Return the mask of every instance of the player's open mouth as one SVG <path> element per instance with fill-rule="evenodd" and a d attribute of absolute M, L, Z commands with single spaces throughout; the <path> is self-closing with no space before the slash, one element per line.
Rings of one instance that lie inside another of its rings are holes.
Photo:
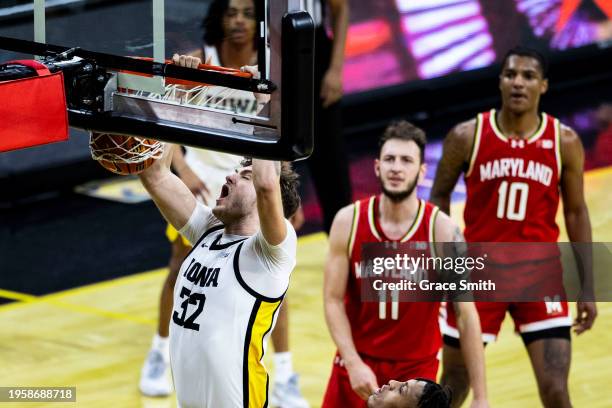
<path fill-rule="evenodd" d="M 525 99 L 526 101 L 527 97 L 525 94 L 521 93 L 512 93 L 511 96 L 512 99 L 516 100 Z"/>
<path fill-rule="evenodd" d="M 229 187 L 225 183 L 222 187 L 221 192 L 219 198 L 220 199 L 227 197 L 229 193 Z"/>

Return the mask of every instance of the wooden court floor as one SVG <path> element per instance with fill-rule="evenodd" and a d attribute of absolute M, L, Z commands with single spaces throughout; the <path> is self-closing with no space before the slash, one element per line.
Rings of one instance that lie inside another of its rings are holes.
<path fill-rule="evenodd" d="M 0 407 L 69 407 L 175 407 L 174 397 L 157 399 L 142 397 L 137 390 L 140 368 L 149 346 L 156 322 L 158 295 L 166 270 L 156 270 L 40 297 L 0 290 L 0 296 L 18 301 L 0 307 L 0 386 L 77 386 L 77 403 L 22 403 L 18 404 L 0 403 Z M 298 253 L 298 265 L 293 275 L 290 292 L 291 343 L 295 368 L 301 374 L 301 388 L 314 408 L 318 407 L 329 375 L 334 348 L 325 325 L 321 298 L 322 268 L 326 251 L 326 239 L 322 233 L 300 238 Z M 573 340 L 573 354 L 570 378 L 570 389 L 575 407 L 611 407 L 612 401 L 609 390 L 612 373 L 612 303 L 599 303 L 599 317 L 593 330 Z M 514 335 L 511 322 L 507 318 L 498 342 L 486 348 L 487 374 L 490 399 L 493 407 L 538 407 L 539 401 L 529 363 L 520 338 Z M 612 242 L 612 212 L 609 207 L 612 200 L 612 167 L 587 173 L 586 191 L 593 227 L 594 241 Z M 460 215 L 461 204 L 454 206 L 454 217 Z M 266 361 L 271 368 L 271 346 Z"/>

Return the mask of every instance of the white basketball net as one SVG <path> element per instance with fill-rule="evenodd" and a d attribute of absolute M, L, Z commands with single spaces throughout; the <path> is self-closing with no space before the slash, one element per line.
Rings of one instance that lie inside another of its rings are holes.
<path fill-rule="evenodd" d="M 90 150 L 93 159 L 100 161 L 108 161 L 118 163 L 134 164 L 143 162 L 151 158 L 158 159 L 162 157 L 163 149 L 163 144 L 159 141 L 147 139 L 143 139 L 136 137 L 126 138 L 123 142 L 119 143 L 112 137 L 107 137 L 108 133 L 98 133 L 90 132 Z M 104 138 L 109 141 L 114 145 L 107 148 L 99 148 L 100 144 L 95 144 L 100 138 Z"/>
<path fill-rule="evenodd" d="M 231 88 L 216 86 L 204 85 L 189 87 L 183 85 L 171 84 L 166 84 L 164 88 L 164 94 L 160 94 L 139 90 L 129 90 L 128 95 L 147 98 L 147 99 L 167 101 L 178 103 L 185 106 L 202 107 L 219 110 L 226 112 L 229 110 L 235 113 L 240 113 L 238 111 L 229 109 L 224 103 L 226 99 L 231 97 L 241 91 Z"/>

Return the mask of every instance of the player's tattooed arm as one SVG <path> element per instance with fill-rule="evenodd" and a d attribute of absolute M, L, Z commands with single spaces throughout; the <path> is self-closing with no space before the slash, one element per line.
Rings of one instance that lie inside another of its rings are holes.
<path fill-rule="evenodd" d="M 446 248 L 445 255 L 457 259 L 466 259 L 468 256 L 468 248 L 463 235 L 459 227 L 455 226 L 451 242 L 446 243 Z M 448 281 L 454 281 L 459 288 L 460 281 L 466 282 L 470 281 L 471 269 L 466 269 L 460 272 L 458 271 L 450 272 L 450 276 L 446 277 Z M 458 290 L 448 294 L 449 300 L 458 301 L 473 301 L 473 297 L 471 291 L 463 290 L 464 291 Z"/>
<path fill-rule="evenodd" d="M 440 211 L 436 213 L 435 222 L 435 238 L 434 247 L 436 256 L 444 258 L 454 258 L 452 259 L 465 258 L 467 255 L 467 246 L 460 228 L 451 220 L 449 216 Z M 465 270 L 442 269 L 437 271 L 438 277 L 442 281 L 456 284 L 457 290 L 446 292 L 447 301 L 472 301 L 472 295 L 468 292 L 459 290 L 461 281 L 469 280 L 470 270 Z"/>
<path fill-rule="evenodd" d="M 449 256 L 458 257 L 465 257 L 467 253 L 467 248 L 466 244 L 465 239 L 459 227 L 455 226 L 453 233 L 452 241 L 450 247 L 450 252 Z"/>
<path fill-rule="evenodd" d="M 574 323 L 574 330 L 578 335 L 591 328 L 597 315 L 597 309 L 595 301 L 592 259 L 592 233 L 588 210 L 585 199 L 583 186 L 584 150 L 579 136 L 571 128 L 561 125 L 560 146 L 562 166 L 561 181 L 561 191 L 563 199 L 564 217 L 568 236 L 573 245 L 573 250 L 577 263 L 582 286 L 581 297 L 577 304 L 577 316 Z"/>
<path fill-rule="evenodd" d="M 476 119 L 462 123 L 456 126 L 449 132 L 444 141 L 442 157 L 439 162 L 437 168 L 433 186 L 431 192 L 430 201 L 440 207 L 446 214 L 450 214 L 450 202 L 451 194 L 461 173 L 467 169 L 474 140 L 474 135 L 476 127 Z"/>

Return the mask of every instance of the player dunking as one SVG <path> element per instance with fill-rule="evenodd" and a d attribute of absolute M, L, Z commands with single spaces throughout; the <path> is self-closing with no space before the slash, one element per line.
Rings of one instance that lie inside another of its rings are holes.
<path fill-rule="evenodd" d="M 328 327 L 338 349 L 322 407 L 365 407 L 367 398 L 381 385 L 393 379 L 406 379 L 420 377 L 435 380 L 439 362 L 437 356 L 442 342 L 438 322 L 439 302 L 399 303 L 397 313 L 387 311 L 389 305 L 384 304 L 384 314 L 378 302 L 361 302 L 361 279 L 357 277 L 355 268 L 361 261 L 361 247 L 363 243 L 388 241 L 403 242 L 413 241 L 434 242 L 434 237 L 441 242 L 462 241 L 461 235 L 454 223 L 434 206 L 417 197 L 416 184 L 425 175 L 424 150 L 426 141 L 424 132 L 410 123 L 404 121 L 390 124 L 379 141 L 379 154 L 374 167 L 384 193 L 361 200 L 340 210 L 334 220 L 330 235 L 330 252 L 325 268 L 324 289 L 325 311 Z M 480 327 L 474 304 L 467 302 L 453 303 L 459 315 L 459 327 L 467 341 L 463 343 L 463 352 L 467 360 L 474 391 L 474 406 L 486 406 L 483 352 Z"/>
<path fill-rule="evenodd" d="M 547 65 L 545 59 L 536 51 L 524 48 L 516 48 L 509 51 L 504 60 L 499 84 L 502 102 L 501 109 L 479 114 L 476 119 L 457 125 L 446 138 L 430 199 L 448 214 L 450 209 L 450 196 L 460 174 L 465 170 L 467 200 L 464 215 L 466 227 L 465 235 L 467 242 L 557 242 L 559 232 L 555 219 L 561 193 L 568 236 L 572 242 L 591 242 L 591 228 L 583 190 L 584 149 L 577 134 L 554 118 L 538 111 L 540 98 L 547 90 L 548 84 L 546 77 Z M 527 349 L 537 381 L 541 400 L 546 407 L 571 407 L 567 384 L 571 356 L 570 333 L 571 322 L 567 301 L 553 305 L 543 302 L 497 303 L 477 303 L 485 342 L 494 339 L 499 331 L 506 312 L 510 313 Z M 442 382 L 453 388 L 454 406 L 459 407 L 467 395 L 468 385 L 464 360 L 458 348 L 459 343 L 454 314 L 451 308 L 444 331 L 443 373 Z M 591 328 L 596 315 L 596 304 L 582 300 L 578 305 L 578 315 L 575 322 L 575 332 L 579 334 Z M 540 260 L 541 254 L 528 254 L 529 261 L 540 261 L 538 267 L 523 276 L 536 277 L 544 272 L 544 267 L 559 265 L 558 256 L 551 261 Z M 593 299 L 590 255 L 585 260 L 584 300 Z M 503 161 L 523 166 L 526 172 L 508 170 L 489 174 L 487 169 Z M 527 176 L 529 166 L 541 168 L 551 177 L 538 178 Z"/>
<path fill-rule="evenodd" d="M 252 0 L 213 0 L 202 23 L 204 31 L 202 48 L 188 55 L 174 55 L 173 62 L 178 65 L 195 68 L 205 60 L 207 64 L 237 69 L 257 63 L 256 32 L 257 3 Z M 172 294 L 181 264 L 191 249 L 190 243 L 169 223 L 166 234 L 172 245 L 172 253 L 169 265 L 169 271 L 160 294 L 158 327 L 142 371 L 139 387 L 142 393 L 149 396 L 162 396 L 170 394 L 172 386 L 166 373 L 169 367 L 168 335 L 173 303 Z M 186 146 L 175 150 L 172 165 L 173 170 L 197 197 L 205 204 L 212 207 L 225 181 L 225 176 L 239 166 L 242 158 L 235 155 Z M 297 376 L 293 371 L 291 354 L 289 350 L 288 315 L 288 306 L 286 297 L 277 320 L 277 325 L 271 336 L 274 347 L 275 379 L 273 393 L 276 402 L 289 408 L 303 408 L 308 406 L 298 389 Z M 258 104 L 252 92 L 233 90 L 229 93 L 227 88 L 208 86 L 198 92 L 194 103 L 238 113 L 256 115 Z"/>
<path fill-rule="evenodd" d="M 253 159 L 251 165 L 246 165 L 227 177 L 213 210 L 201 204 L 179 178 L 170 171 L 171 148 L 167 154 L 140 175 L 143 184 L 166 219 L 195 245 L 182 264 L 174 291 L 174 306 L 170 328 L 170 350 L 172 371 L 179 405 L 185 407 L 232 408 L 244 406 L 267 406 L 268 376 L 262 360 L 269 334 L 273 327 L 295 263 L 297 240 L 295 232 L 287 219 L 298 207 L 297 176 L 288 165 Z"/>

